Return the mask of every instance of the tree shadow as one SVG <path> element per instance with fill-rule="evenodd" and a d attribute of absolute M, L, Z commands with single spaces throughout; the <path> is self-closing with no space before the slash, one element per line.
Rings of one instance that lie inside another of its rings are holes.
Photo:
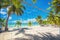
<path fill-rule="evenodd" d="M 9 32 L 11 32 L 19 30 L 20 29 L 15 29 L 11 30 L 7 30 L 9 31 L 1 30 L 0 29 L 0 33 Z"/>
<path fill-rule="evenodd" d="M 11 30 L 8 30 L 8 32 L 11 32 L 19 30 L 20 29 L 15 29 Z"/>
<path fill-rule="evenodd" d="M 44 37 L 41 37 L 42 40 L 60 40 L 60 35 L 59 34 L 56 36 L 50 33 L 44 33 L 40 34 L 42 33 L 38 33 Z"/>
<path fill-rule="evenodd" d="M 59 34 L 57 35 L 56 36 L 50 33 L 39 33 L 39 35 L 35 35 L 29 34 L 25 34 L 25 36 L 28 36 L 28 39 L 24 38 L 14 38 L 14 40 L 60 40 L 60 35 Z M 42 36 L 39 36 L 40 35 Z"/>
<path fill-rule="evenodd" d="M 16 30 L 20 31 L 24 31 L 22 30 L 26 29 L 28 30 L 30 28 L 17 28 L 19 29 L 8 30 L 8 32 L 18 31 Z"/>
<path fill-rule="evenodd" d="M 13 40 L 30 40 L 32 39 L 21 38 L 16 38 Z"/>
<path fill-rule="evenodd" d="M 2 33 L 1 27 L 0 29 L 0 33 Z"/>
<path fill-rule="evenodd" d="M 0 28 L 0 33 L 6 32 Z"/>
<path fill-rule="evenodd" d="M 30 30 L 30 28 L 23 28 L 19 29 L 17 33 L 14 35 L 17 35 L 21 33 L 25 34 L 25 30 Z"/>

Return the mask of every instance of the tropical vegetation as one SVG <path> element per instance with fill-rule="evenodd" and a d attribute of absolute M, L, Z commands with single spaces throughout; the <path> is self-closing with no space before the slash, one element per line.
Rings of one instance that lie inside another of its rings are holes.
<path fill-rule="evenodd" d="M 8 21 L 11 14 L 15 13 L 17 15 L 22 15 L 24 11 L 22 10 L 25 9 L 24 5 L 22 5 L 22 2 L 25 0 L 0 0 L 0 9 L 3 8 L 8 8 L 7 16 L 6 23 L 5 31 L 8 31 Z M 37 1 L 35 0 L 31 0 L 35 3 Z"/>
<path fill-rule="evenodd" d="M 5 19 L 0 18 L 0 25 L 4 27 L 5 25 Z"/>
<path fill-rule="evenodd" d="M 15 25 L 19 28 L 20 27 L 22 23 L 20 21 L 16 21 L 16 24 Z"/>
<path fill-rule="evenodd" d="M 30 26 L 32 26 L 32 22 L 30 20 L 28 23 L 28 26 L 32 27 Z"/>
<path fill-rule="evenodd" d="M 8 8 L 7 19 L 6 20 L 6 24 L 5 31 L 9 30 L 8 29 L 8 25 L 7 27 L 8 24 L 8 21 L 11 14 L 15 13 L 17 15 L 22 15 L 23 13 L 23 9 L 25 9 L 25 8 L 22 4 L 21 2 L 24 0 L 3 0 L 0 2 L 1 8 Z"/>
<path fill-rule="evenodd" d="M 24 12 L 25 6 L 23 5 L 22 4 L 24 0 L 0 0 L 0 9 L 4 8 L 8 8 L 7 17 L 6 22 L 5 23 L 7 24 L 3 24 L 1 25 L 5 25 L 5 31 L 8 31 L 8 24 L 9 18 L 11 15 L 12 14 L 20 15 L 21 16 Z M 60 12 L 59 14 L 60 10 L 60 0 L 52 0 L 52 2 L 50 2 L 50 7 L 47 9 L 52 11 L 49 12 L 49 14 L 47 20 L 47 21 L 42 20 L 41 16 L 38 16 L 36 19 L 36 21 L 40 24 L 51 24 L 60 26 Z M 21 25 L 21 22 L 17 21 L 16 24 Z M 32 0 L 34 4 L 35 3 L 36 3 L 37 0 Z M 30 22 L 27 24 L 31 26 L 32 23 Z M 5 20 L 2 21 L 2 19 L 0 19 L 1 22 L 3 22 Z M 2 23 L 0 23 L 0 24 L 1 24 Z"/>
<path fill-rule="evenodd" d="M 42 21 L 42 20 L 41 16 L 38 16 L 36 19 L 36 21 L 40 24 L 44 23 Z"/>
<path fill-rule="evenodd" d="M 49 14 L 48 21 L 50 21 L 50 24 L 54 24 L 60 26 L 60 20 L 59 22 L 60 18 L 60 12 L 59 14 L 60 10 L 60 0 L 52 0 L 52 2 L 50 2 L 51 6 L 47 9 L 50 10 L 51 10 Z"/>

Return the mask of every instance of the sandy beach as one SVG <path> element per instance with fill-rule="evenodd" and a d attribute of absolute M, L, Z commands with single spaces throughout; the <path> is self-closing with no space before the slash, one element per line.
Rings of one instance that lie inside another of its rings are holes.
<path fill-rule="evenodd" d="M 57 40 L 57 38 L 58 38 L 58 40 L 60 40 L 59 38 L 60 36 L 59 36 L 59 28 L 56 27 L 40 27 L 40 26 L 36 26 L 36 27 L 25 27 L 25 28 L 19 28 L 18 30 L 17 28 L 9 28 L 9 31 L 7 32 L 0 33 L 0 40 Z M 58 37 L 57 37 L 58 36 Z"/>

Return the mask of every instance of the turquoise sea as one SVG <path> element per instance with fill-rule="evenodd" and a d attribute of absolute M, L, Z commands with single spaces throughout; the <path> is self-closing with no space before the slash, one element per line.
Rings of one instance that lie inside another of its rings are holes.
<path fill-rule="evenodd" d="M 14 22 L 13 24 L 8 24 L 8 26 L 9 28 L 17 26 Z M 28 27 L 28 23 L 23 23 L 22 22 L 21 27 Z M 36 23 L 32 23 L 32 26 L 35 26 L 39 24 L 35 22 Z"/>

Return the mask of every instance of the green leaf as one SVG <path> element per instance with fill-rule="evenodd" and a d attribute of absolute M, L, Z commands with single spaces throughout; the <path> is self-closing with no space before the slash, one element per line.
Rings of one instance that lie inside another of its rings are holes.
<path fill-rule="evenodd" d="M 50 7 L 48 8 L 46 9 L 49 10 L 52 8 Z"/>
<path fill-rule="evenodd" d="M 36 3 L 37 0 L 32 0 L 34 4 L 35 3 Z"/>

